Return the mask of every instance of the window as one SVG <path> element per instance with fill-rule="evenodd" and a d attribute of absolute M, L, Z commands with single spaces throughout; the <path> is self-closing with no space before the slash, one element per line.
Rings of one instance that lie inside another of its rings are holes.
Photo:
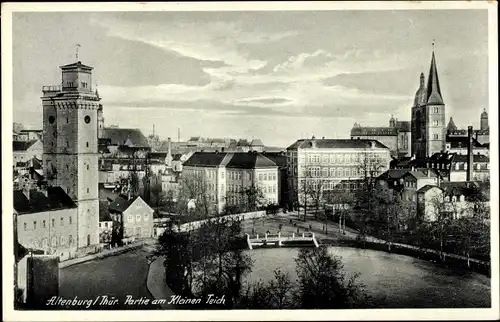
<path fill-rule="evenodd" d="M 73 239 L 72 235 L 69 235 L 68 241 L 68 245 L 72 245 L 73 241 Z"/>
<path fill-rule="evenodd" d="M 33 222 L 34 230 L 36 230 L 37 226 L 37 222 L 35 221 Z"/>
<path fill-rule="evenodd" d="M 337 157 L 338 162 L 341 163 L 343 162 L 344 158 L 343 154 L 339 154 Z"/>
<path fill-rule="evenodd" d="M 70 142 L 66 141 L 66 147 L 69 148 L 69 143 Z"/>
<path fill-rule="evenodd" d="M 148 214 L 144 214 L 144 221 L 148 221 L 149 219 L 149 215 Z"/>
<path fill-rule="evenodd" d="M 45 228 L 46 228 L 46 222 L 44 219 L 42 222 L 42 227 Z"/>
<path fill-rule="evenodd" d="M 328 155 L 323 155 L 322 160 L 323 163 L 328 163 L 329 162 L 329 158 Z"/>
<path fill-rule="evenodd" d="M 439 126 L 439 120 L 435 120 L 434 123 L 435 126 Z"/>
<path fill-rule="evenodd" d="M 64 226 L 64 219 L 62 216 L 60 219 L 60 225 L 63 226 Z"/>
<path fill-rule="evenodd" d="M 89 193 L 89 188 L 87 188 L 87 193 Z"/>
<path fill-rule="evenodd" d="M 106 221 L 104 224 L 105 228 L 108 228 L 108 223 Z"/>
<path fill-rule="evenodd" d="M 351 155 L 349 154 L 347 154 L 345 158 L 346 163 L 350 163 L 351 161 Z"/>
<path fill-rule="evenodd" d="M 55 121 L 55 117 L 51 115 L 52 116 L 49 116 L 48 120 L 50 124 L 53 124 Z"/>
<path fill-rule="evenodd" d="M 89 142 L 86 142 L 86 146 L 88 149 L 89 145 Z"/>
<path fill-rule="evenodd" d="M 88 163 L 86 167 L 87 169 L 88 170 L 89 170 L 89 166 Z"/>
<path fill-rule="evenodd" d="M 89 117 L 88 115 L 84 117 L 85 124 L 86 122 L 87 124 L 90 123 L 91 120 L 90 115 Z"/>
<path fill-rule="evenodd" d="M 61 236 L 61 240 L 60 243 L 61 245 L 65 245 L 66 244 L 66 240 L 65 236 Z"/>
<path fill-rule="evenodd" d="M 136 215 L 136 221 L 141 221 L 141 215 Z"/>
<path fill-rule="evenodd" d="M 133 217 L 134 216 L 130 215 L 128 217 L 128 222 L 133 222 Z"/>
<path fill-rule="evenodd" d="M 439 113 L 439 107 L 434 107 L 434 113 Z"/>
<path fill-rule="evenodd" d="M 27 223 L 24 223 L 24 231 L 28 230 L 27 229 Z"/>
<path fill-rule="evenodd" d="M 346 169 L 345 171 L 345 175 L 346 177 L 350 177 L 350 169 Z"/>
<path fill-rule="evenodd" d="M 66 118 L 66 123 L 69 123 L 69 118 Z"/>
<path fill-rule="evenodd" d="M 57 240 L 56 236 L 53 236 L 52 238 L 51 245 L 52 247 L 56 247 L 57 245 Z"/>
<path fill-rule="evenodd" d="M 333 177 L 335 176 L 335 168 L 330 168 L 330 176 Z"/>
<path fill-rule="evenodd" d="M 52 219 L 52 226 L 54 229 L 55 225 L 55 219 Z"/>

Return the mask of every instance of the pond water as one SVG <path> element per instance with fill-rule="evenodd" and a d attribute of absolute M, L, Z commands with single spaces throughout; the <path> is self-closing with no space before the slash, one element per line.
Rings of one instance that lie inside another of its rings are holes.
<path fill-rule="evenodd" d="M 331 247 L 328 251 L 333 255 L 340 256 L 348 275 L 360 273 L 357 281 L 365 285 L 366 292 L 377 299 L 383 301 L 383 307 L 388 308 L 470 308 L 491 307 L 490 284 L 490 278 L 486 276 L 472 272 L 456 271 L 419 259 L 406 256 L 378 251 L 344 247 Z M 254 261 L 254 265 L 251 273 L 247 278 L 247 282 L 255 282 L 261 280 L 265 282 L 272 279 L 274 269 L 279 268 L 283 271 L 288 273 L 294 282 L 297 277 L 294 260 L 300 250 L 296 248 L 269 248 L 248 251 Z"/>

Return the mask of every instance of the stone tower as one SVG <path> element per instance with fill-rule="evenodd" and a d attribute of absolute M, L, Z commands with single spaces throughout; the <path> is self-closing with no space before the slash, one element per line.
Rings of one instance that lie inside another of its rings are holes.
<path fill-rule="evenodd" d="M 412 108 L 412 154 L 418 157 L 426 157 L 438 152 L 445 150 L 446 135 L 445 112 L 445 105 L 442 97 L 434 52 L 433 51 L 429 74 L 426 88 L 424 85 L 425 82 L 423 73 L 420 77 L 420 86 L 415 96 L 414 105 Z"/>
<path fill-rule="evenodd" d="M 55 86 L 44 86 L 42 99 L 43 111 L 43 165 L 48 185 L 62 187 L 78 206 L 77 225 L 78 229 L 76 245 L 78 249 L 90 249 L 99 243 L 98 225 L 99 221 L 98 188 L 97 113 L 100 97 L 91 89 L 92 79 L 92 67 L 83 65 L 80 61 L 72 64 L 61 66 L 62 74 L 62 84 Z"/>
<path fill-rule="evenodd" d="M 480 121 L 480 129 L 481 131 L 485 131 L 489 129 L 488 114 L 486 111 L 486 109 L 485 108 L 481 114 Z"/>

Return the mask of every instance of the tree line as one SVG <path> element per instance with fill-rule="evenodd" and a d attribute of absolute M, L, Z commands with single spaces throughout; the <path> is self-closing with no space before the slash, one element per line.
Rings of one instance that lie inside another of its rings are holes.
<path fill-rule="evenodd" d="M 300 249 L 295 261 L 297 280 L 293 281 L 288 273 L 284 273 L 279 269 L 275 270 L 272 278 L 266 282 L 261 281 L 252 283 L 246 281 L 253 268 L 253 261 L 245 249 L 247 243 L 241 236 L 241 222 L 237 220 L 227 220 L 222 217 L 202 224 L 199 229 L 183 232 L 169 228 L 159 238 L 156 249 L 152 254 L 152 258 L 162 258 L 165 270 L 166 284 L 175 294 L 191 298 L 205 299 L 211 294 L 216 297 L 225 297 L 225 303 L 218 306 L 208 305 L 202 301 L 196 308 L 203 309 L 220 308 L 227 309 L 285 309 L 302 308 L 333 309 L 338 308 L 369 307 L 375 303 L 364 291 L 364 286 L 357 282 L 358 275 L 347 276 L 340 257 L 332 256 L 326 247 Z"/>

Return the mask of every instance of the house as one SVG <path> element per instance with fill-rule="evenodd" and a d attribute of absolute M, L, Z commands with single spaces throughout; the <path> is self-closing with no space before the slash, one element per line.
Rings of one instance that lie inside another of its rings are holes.
<path fill-rule="evenodd" d="M 445 181 L 449 181 L 453 182 L 460 181 L 467 181 L 468 157 L 467 155 L 453 153 L 443 152 L 441 153 L 436 153 L 427 158 L 412 158 L 394 159 L 390 165 L 392 169 L 417 169 L 432 169 Z M 490 160 L 488 156 L 479 154 L 474 154 L 472 157 L 472 162 L 473 166 L 471 180 L 478 181 L 485 181 L 489 179 L 490 175 Z"/>
<path fill-rule="evenodd" d="M 356 122 L 351 130 L 351 139 L 376 140 L 388 147 L 394 157 L 404 157 L 410 155 L 411 129 L 410 122 L 406 121 L 399 121 L 392 116 L 391 117 L 388 127 L 363 127 Z"/>
<path fill-rule="evenodd" d="M 289 193 L 288 182 L 287 167 L 287 163 L 286 165 L 287 159 L 286 152 L 264 152 L 263 155 L 273 161 L 278 167 L 278 204 L 283 207 L 284 205 L 288 206 L 289 202 Z"/>
<path fill-rule="evenodd" d="M 298 140 L 287 148 L 287 167 L 290 193 L 290 197 L 294 204 L 302 204 L 306 199 L 305 191 L 321 189 L 322 191 L 345 190 L 355 190 L 369 177 L 374 179 L 384 172 L 389 169 L 390 153 L 389 148 L 377 141 L 372 140 L 354 139 L 313 139 L 304 139 Z"/>
<path fill-rule="evenodd" d="M 24 247 L 30 249 L 39 249 L 43 250 L 48 254 L 58 255 L 63 260 L 76 256 L 78 229 L 77 223 L 78 209 L 76 204 L 61 187 L 49 187 L 43 191 L 28 187 L 22 190 L 14 190 L 13 194 L 14 198 L 14 214 L 17 218 L 17 230 L 19 243 Z"/>
<path fill-rule="evenodd" d="M 484 207 L 489 208 L 489 196 L 481 193 L 481 185 L 477 182 L 443 182 L 440 187 L 433 185 L 426 185 L 420 188 L 417 193 L 418 197 L 417 211 L 420 218 L 425 221 L 430 222 L 438 220 L 440 214 L 446 216 L 451 219 L 458 219 L 464 216 L 471 216 L 478 207 Z"/>
<path fill-rule="evenodd" d="M 13 162 L 14 170 L 20 171 L 28 169 L 31 165 L 30 163 L 33 158 L 40 160 L 42 160 L 43 148 L 43 144 L 41 140 L 37 139 L 38 140 L 13 141 Z"/>
<path fill-rule="evenodd" d="M 403 190 L 401 192 L 401 199 L 404 201 L 410 201 L 417 202 L 417 191 L 426 185 L 430 185 L 439 186 L 440 182 L 439 177 L 433 170 L 427 169 L 428 170 L 423 170 L 407 171 L 402 177 Z"/>
<path fill-rule="evenodd" d="M 263 154 L 256 152 L 237 152 L 233 153 L 219 152 L 195 152 L 183 165 L 183 169 L 182 180 L 193 180 L 205 183 L 202 189 L 205 189 L 205 193 L 212 208 L 217 212 L 222 212 L 227 205 L 234 205 L 245 202 L 245 193 L 250 189 L 259 189 L 263 195 L 260 206 L 267 204 L 274 204 L 278 203 L 278 166 Z"/>
<path fill-rule="evenodd" d="M 101 244 L 108 244 L 112 242 L 113 228 L 113 220 L 110 215 L 108 208 L 108 201 L 99 201 L 99 238 Z"/>
<path fill-rule="evenodd" d="M 41 130 L 33 130 L 23 129 L 18 132 L 14 132 L 16 133 L 15 137 L 15 141 L 36 141 L 41 139 L 43 131 Z"/>
<path fill-rule="evenodd" d="M 425 222 L 433 222 L 437 220 L 439 211 L 439 204 L 442 197 L 442 189 L 434 185 L 426 185 L 417 190 L 417 215 L 419 219 Z"/>
<path fill-rule="evenodd" d="M 124 128 L 114 127 L 105 127 L 101 138 L 108 139 L 110 140 L 110 145 L 118 146 L 122 145 L 132 147 L 150 147 L 148 143 L 148 139 L 144 135 L 139 129 Z"/>
<path fill-rule="evenodd" d="M 446 141 L 446 152 L 450 153 L 454 153 L 460 155 L 467 155 L 468 151 L 468 139 L 467 135 L 465 136 L 458 136 L 448 135 Z M 489 156 L 489 147 L 482 144 L 475 138 L 473 136 L 472 140 L 472 144 L 473 154 L 479 154 Z"/>
<path fill-rule="evenodd" d="M 122 240 L 126 242 L 140 238 L 151 238 L 153 235 L 153 216 L 154 210 L 140 197 L 136 197 L 129 199 L 122 195 L 121 195 L 110 203 L 108 207 L 109 213 L 114 223 L 116 223 L 121 226 Z"/>

